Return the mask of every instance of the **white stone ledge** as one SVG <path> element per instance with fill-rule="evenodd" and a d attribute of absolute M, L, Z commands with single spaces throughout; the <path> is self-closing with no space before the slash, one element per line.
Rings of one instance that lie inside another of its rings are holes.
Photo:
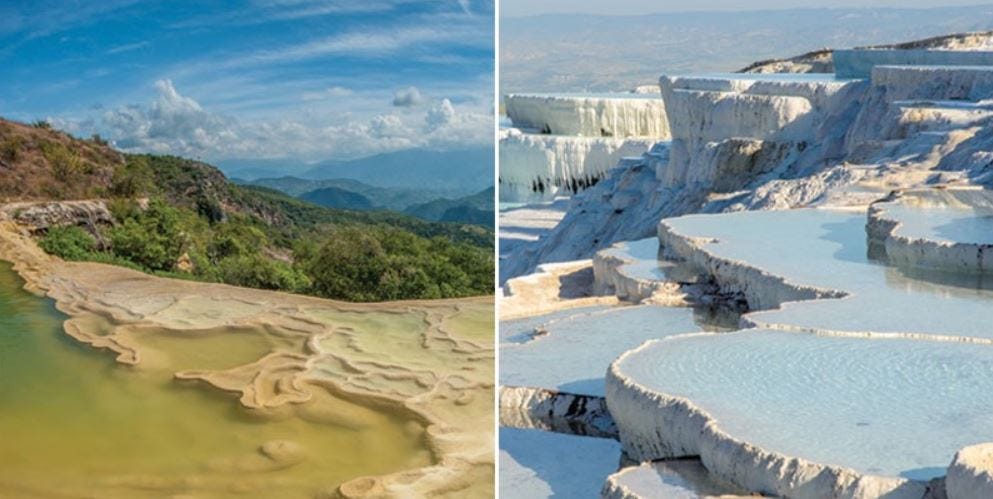
<path fill-rule="evenodd" d="M 610 170 L 618 166 L 623 158 L 640 155 L 648 151 L 658 140 L 650 138 L 623 138 L 528 134 L 515 130 L 505 131 L 500 140 L 499 162 L 501 198 L 505 200 L 530 199 L 540 194 L 549 198 L 558 192 L 572 192 L 583 189 L 596 182 Z"/>
<path fill-rule="evenodd" d="M 659 95 L 631 94 L 564 94 L 558 95 L 510 94 L 503 98 L 507 115 L 517 127 L 529 128 L 551 134 L 568 135 L 627 137 L 652 137 L 662 141 L 669 137 L 665 106 Z"/>
<path fill-rule="evenodd" d="M 608 406 L 618 427 L 621 442 L 626 452 L 636 460 L 653 460 L 677 457 L 698 456 L 710 472 L 720 478 L 751 491 L 792 498 L 822 498 L 867 499 L 884 497 L 890 499 L 919 499 L 931 496 L 931 488 L 927 483 L 898 478 L 861 474 L 848 468 L 814 463 L 804 459 L 768 451 L 736 439 L 724 432 L 714 418 L 687 399 L 647 388 L 624 374 L 621 365 L 626 358 L 661 340 L 654 340 L 624 354 L 611 364 L 606 377 L 606 391 Z M 940 488 L 940 480 L 931 487 Z"/>
<path fill-rule="evenodd" d="M 833 59 L 836 76 L 843 78 L 869 78 L 873 67 L 884 65 L 964 65 L 968 66 L 977 65 L 986 66 L 993 65 L 993 52 L 985 51 L 964 51 L 913 49 L 841 49 L 833 51 Z"/>
<path fill-rule="evenodd" d="M 993 271 L 993 244 L 964 241 L 950 241 L 908 236 L 900 233 L 901 221 L 890 212 L 901 204 L 908 204 L 926 209 L 930 206 L 936 208 L 962 208 L 974 210 L 975 216 L 993 216 L 993 192 L 975 188 L 954 188 L 949 189 L 916 189 L 893 194 L 889 197 L 872 205 L 868 211 L 866 229 L 871 255 L 884 260 L 893 265 L 966 273 L 987 273 Z"/>

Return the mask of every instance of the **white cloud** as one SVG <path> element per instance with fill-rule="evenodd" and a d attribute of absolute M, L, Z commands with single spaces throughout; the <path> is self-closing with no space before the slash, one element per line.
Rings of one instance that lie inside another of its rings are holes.
<path fill-rule="evenodd" d="M 369 129 L 372 136 L 378 138 L 400 137 L 409 134 L 409 133 L 399 116 L 392 115 L 381 115 L 374 118 L 370 121 Z"/>
<path fill-rule="evenodd" d="M 312 92 L 304 92 L 301 98 L 306 101 L 310 101 L 323 100 L 331 98 L 339 98 L 351 96 L 354 93 L 351 89 L 339 86 L 332 86 L 322 91 Z"/>
<path fill-rule="evenodd" d="M 148 40 L 139 42 L 117 46 L 114 47 L 104 52 L 109 55 L 137 50 L 145 47 L 149 45 Z"/>
<path fill-rule="evenodd" d="M 385 28 L 379 31 L 364 30 L 346 33 L 278 49 L 259 51 L 239 58 L 231 59 L 222 65 L 229 67 L 238 67 L 274 63 L 284 63 L 311 59 L 334 55 L 346 54 L 353 57 L 360 56 L 393 54 L 409 47 L 425 43 L 456 42 L 464 43 L 472 38 L 473 33 L 463 26 L 445 26 L 444 28 L 416 27 L 406 27 L 398 29 Z"/>
<path fill-rule="evenodd" d="M 169 80 L 160 80 L 154 84 L 158 94 L 150 104 L 121 106 L 96 115 L 96 119 L 86 118 L 75 120 L 53 119 L 53 125 L 84 137 L 96 132 L 112 140 L 116 147 L 129 152 L 149 152 L 217 160 L 232 158 L 291 158 L 306 161 L 363 156 L 413 147 L 454 148 L 492 144 L 492 112 L 458 108 L 445 98 L 427 110 L 412 110 L 401 115 L 389 113 L 380 114 L 368 119 L 354 117 L 343 121 L 329 112 L 326 117 L 309 122 L 287 119 L 245 121 L 206 110 L 195 100 L 180 93 Z M 321 93 L 342 92 L 333 87 Z"/>
<path fill-rule="evenodd" d="M 424 100 L 419 90 L 415 86 L 411 86 L 404 89 L 398 90 L 395 94 L 392 102 L 394 107 L 412 107 L 420 104 Z"/>
<path fill-rule="evenodd" d="M 455 119 L 455 110 L 451 103 L 448 99 L 443 99 L 437 106 L 429 110 L 425 117 L 425 121 L 428 131 L 433 131 L 449 124 Z"/>

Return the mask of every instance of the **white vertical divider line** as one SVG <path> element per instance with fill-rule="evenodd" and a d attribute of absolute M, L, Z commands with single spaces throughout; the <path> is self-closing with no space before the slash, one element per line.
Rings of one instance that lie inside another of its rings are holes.
<path fill-rule="evenodd" d="M 500 82 L 500 0 L 494 0 L 494 26 L 493 96 L 493 143 L 494 165 L 494 238 L 494 329 L 493 333 L 494 355 L 494 374 L 493 427 L 494 444 L 493 448 L 494 470 L 494 497 L 499 498 L 500 483 L 499 438 L 499 403 L 500 357 L 499 340 L 500 294 L 499 290 L 500 258 L 499 194 L 500 190 L 499 179 L 499 136 Z"/>

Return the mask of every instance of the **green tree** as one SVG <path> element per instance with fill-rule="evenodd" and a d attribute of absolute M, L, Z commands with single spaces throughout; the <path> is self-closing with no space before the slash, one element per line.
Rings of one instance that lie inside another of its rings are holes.
<path fill-rule="evenodd" d="M 221 260 L 218 265 L 219 276 L 223 282 L 230 284 L 261 289 L 280 290 L 294 292 L 301 292 L 309 287 L 311 281 L 302 272 L 286 263 L 268 258 L 258 254 L 248 255 L 231 256 Z"/>
<path fill-rule="evenodd" d="M 113 196 L 121 198 L 132 198 L 147 194 L 154 190 L 154 176 L 146 156 L 128 156 L 125 164 L 115 169 L 111 183 L 110 191 Z"/>
<path fill-rule="evenodd" d="M 49 253 L 67 260 L 84 260 L 90 258 L 96 247 L 96 240 L 83 228 L 76 226 L 67 226 L 65 227 L 50 227 L 43 238 L 38 242 L 42 249 Z"/>
<path fill-rule="evenodd" d="M 110 229 L 110 239 L 115 254 L 150 270 L 159 271 L 171 271 L 182 253 L 187 238 L 183 231 L 182 217 L 179 210 L 168 205 L 161 200 L 155 199 L 150 202 L 147 209 L 139 211 L 131 217 L 124 220 L 118 225 Z"/>

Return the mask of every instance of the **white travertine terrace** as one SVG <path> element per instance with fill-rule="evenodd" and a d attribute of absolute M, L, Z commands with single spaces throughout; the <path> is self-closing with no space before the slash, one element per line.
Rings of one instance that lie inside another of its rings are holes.
<path fill-rule="evenodd" d="M 993 98 L 993 53 L 990 53 L 991 65 L 985 66 L 904 65 L 898 66 L 879 65 L 872 69 L 871 78 L 874 86 L 887 88 L 887 95 L 890 100 L 911 99 L 933 99 L 963 101 L 976 101 Z"/>
<path fill-rule="evenodd" d="M 836 75 L 709 75 L 663 77 L 660 82 L 672 143 L 656 144 L 637 161 L 623 160 L 593 187 L 573 197 L 569 211 L 554 229 L 519 253 L 508 255 L 507 277 L 529 272 L 541 263 L 594 257 L 596 291 L 638 301 L 669 285 L 662 276 L 633 270 L 659 268 L 629 246 L 657 231 L 666 254 L 712 278 L 722 294 L 747 301 L 752 311 L 741 319 L 752 331 L 727 336 L 708 334 L 667 337 L 625 353 L 608 372 L 606 398 L 626 451 L 638 460 L 699 455 L 708 470 L 753 492 L 812 498 L 991 498 L 993 462 L 989 448 L 959 448 L 990 438 L 988 352 L 993 345 L 993 292 L 976 276 L 918 271 L 911 266 L 978 273 L 986 270 L 985 245 L 993 246 L 993 195 L 959 186 L 993 186 L 993 127 L 993 52 L 838 50 L 841 67 Z M 790 209 L 814 206 L 849 210 L 803 210 L 667 218 L 692 213 Z M 630 493 L 608 479 L 605 497 L 651 497 L 652 489 Z M 749 378 L 738 390 L 766 403 L 748 406 L 748 398 L 717 391 Z M 869 260 L 871 247 L 882 248 L 892 267 Z M 866 215 L 866 207 L 895 189 L 903 194 L 875 205 Z M 851 422 L 845 416 L 871 413 L 876 420 Z M 745 337 L 749 344 L 721 353 L 721 348 Z M 774 419 L 769 413 L 789 405 L 793 413 Z M 675 386 L 684 380 L 712 380 L 697 386 Z M 667 349 L 683 342 L 694 347 L 667 354 Z M 897 448 L 890 457 L 872 453 Z M 762 397 L 785 397 L 785 405 Z"/>
<path fill-rule="evenodd" d="M 896 193 L 870 207 L 866 229 L 870 246 L 875 246 L 879 257 L 894 265 L 956 272 L 981 273 L 993 271 L 993 192 L 976 188 L 959 188 L 955 189 L 919 189 Z"/>
<path fill-rule="evenodd" d="M 986 366 L 993 360 L 993 350 L 962 343 L 898 339 L 884 340 L 755 329 L 736 333 L 684 335 L 651 342 L 626 353 L 613 363 L 607 377 L 608 406 L 617 424 L 626 451 L 638 460 L 698 455 L 709 471 L 746 489 L 784 497 L 895 498 L 922 498 L 941 484 L 930 479 L 942 476 L 956 449 L 993 430 L 985 408 L 992 401 L 987 385 L 993 380 Z M 942 404 L 920 406 L 919 400 L 940 399 Z"/>
<path fill-rule="evenodd" d="M 800 161 L 800 155 L 839 155 L 842 149 L 844 134 L 837 131 L 839 122 L 856 104 L 866 85 L 862 80 L 837 80 L 832 75 L 739 75 L 663 76 L 660 82 L 671 126 L 672 141 L 669 162 L 658 166 L 656 174 L 664 187 L 705 186 L 714 191 L 727 192 L 740 189 L 762 175 L 771 173 L 788 163 Z"/>
<path fill-rule="evenodd" d="M 574 315 L 570 317 L 553 321 L 541 327 L 543 334 L 523 343 L 505 343 L 501 345 L 500 385 L 506 387 L 532 387 L 568 393 L 603 397 L 603 377 L 605 368 L 617 355 L 650 339 L 702 330 L 695 318 L 693 309 L 686 307 L 663 307 L 651 305 L 635 306 L 623 306 Z M 554 363 L 555 369 L 549 368 Z"/>
<path fill-rule="evenodd" d="M 886 65 L 923 65 L 972 66 L 976 65 L 987 66 L 993 66 L 993 52 L 986 50 L 969 50 L 881 49 L 863 48 L 865 49 L 838 49 L 833 51 L 833 59 L 835 72 L 839 77 L 850 78 L 867 78 L 875 67 Z"/>
<path fill-rule="evenodd" d="M 780 308 L 748 314 L 745 321 L 763 328 L 727 335 L 683 335 L 648 343 L 619 357 L 606 377 L 608 405 L 627 452 L 639 460 L 699 455 L 710 471 L 749 490 L 792 497 L 926 497 L 943 486 L 926 480 L 942 476 L 955 450 L 993 432 L 984 401 L 993 382 L 986 367 L 993 362 L 992 337 L 983 325 L 993 319 L 991 292 L 904 277 L 894 270 L 872 264 L 866 255 L 865 220 L 859 212 L 796 210 L 685 217 L 662 221 L 659 235 L 669 254 L 705 271 L 725 290 L 743 293 L 753 309 Z M 941 399 L 941 405 L 917 404 L 928 399 Z M 904 429 L 914 435 L 913 440 L 899 435 Z M 897 442 L 907 442 L 908 448 L 898 449 Z"/>
<path fill-rule="evenodd" d="M 505 201 L 525 201 L 537 199 L 549 199 L 558 193 L 571 194 L 591 185 L 601 178 L 623 158 L 629 156 L 639 156 L 650 148 L 657 140 L 652 138 L 594 137 L 531 134 L 515 129 L 502 131 L 499 150 L 500 158 L 500 180 L 501 199 Z"/>
<path fill-rule="evenodd" d="M 611 93 L 605 94 L 508 94 L 504 99 L 507 114 L 515 126 L 549 134 L 595 137 L 649 137 L 664 140 L 669 134 L 665 108 L 661 98 L 657 95 L 638 93 Z"/>
<path fill-rule="evenodd" d="M 529 272 L 539 263 L 587 258 L 615 242 L 648 237 L 658 219 L 687 213 L 732 211 L 746 209 L 784 209 L 815 204 L 841 206 L 867 204 L 893 190 L 952 183 L 993 185 L 993 174 L 986 169 L 993 156 L 993 133 L 986 124 L 993 118 L 993 66 L 956 58 L 986 58 L 991 52 L 974 51 L 964 56 L 952 51 L 867 50 L 869 57 L 881 57 L 857 79 L 840 78 L 833 74 L 709 74 L 690 76 L 663 76 L 660 84 L 673 139 L 664 145 L 665 157 L 656 158 L 658 145 L 636 162 L 620 162 L 599 184 L 575 198 L 570 212 L 546 238 L 529 246 L 504 272 L 504 277 Z M 644 168 L 655 169 L 656 182 L 644 178 Z"/>
<path fill-rule="evenodd" d="M 615 295 L 620 299 L 636 303 L 640 303 L 647 300 L 653 303 L 672 306 L 688 305 L 679 283 L 667 279 L 667 268 L 658 260 L 659 246 L 656 237 L 643 240 L 619 243 L 596 254 L 593 259 L 594 281 L 594 290 L 595 294 Z"/>
<path fill-rule="evenodd" d="M 917 131 L 923 134 L 934 131 L 949 133 L 959 130 L 965 131 L 983 121 L 990 113 L 985 99 L 993 98 L 993 66 L 877 66 L 871 70 L 871 87 L 864 97 L 858 115 L 850 125 L 847 133 L 848 151 L 853 152 L 862 144 L 877 140 L 913 140 Z"/>
<path fill-rule="evenodd" d="M 500 319 L 505 320 L 547 313 L 558 310 L 602 304 L 616 304 L 618 299 L 614 296 L 598 296 L 593 293 L 594 274 L 591 260 L 579 260 L 581 261 L 554 263 L 540 266 L 537 272 L 506 281 L 502 289 Z"/>
<path fill-rule="evenodd" d="M 610 170 L 624 164 L 624 157 L 637 157 L 651 148 L 655 142 L 669 138 L 669 127 L 662 98 L 658 93 L 629 92 L 598 94 L 509 94 L 504 99 L 507 115 L 514 127 L 503 131 L 500 140 L 500 165 L 501 201 L 525 201 L 550 198 L 557 193 L 571 195 L 592 186 Z"/>

